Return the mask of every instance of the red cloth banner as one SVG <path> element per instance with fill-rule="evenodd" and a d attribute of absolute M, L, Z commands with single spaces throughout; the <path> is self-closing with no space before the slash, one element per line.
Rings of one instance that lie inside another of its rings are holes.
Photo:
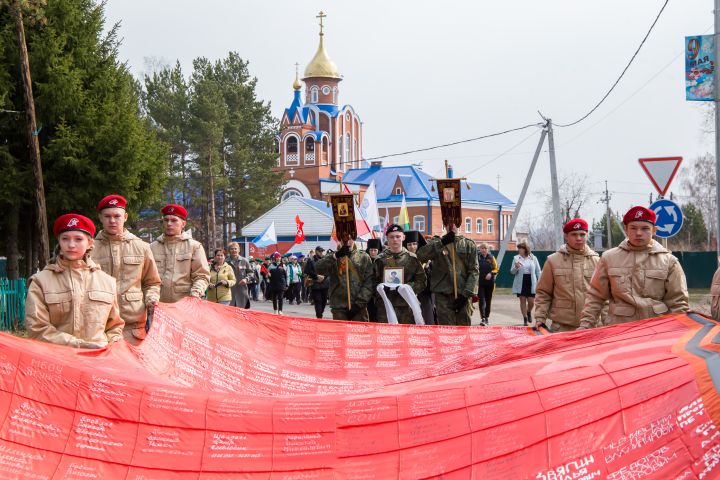
<path fill-rule="evenodd" d="M 81 351 L 0 334 L 0 478 L 100 479 L 413 479 L 428 478 L 465 479 L 711 479 L 720 477 L 720 431 L 718 427 L 720 374 L 718 324 L 697 314 L 675 315 L 593 330 L 541 336 L 524 327 L 455 327 L 369 324 L 280 317 L 185 298 L 181 303 L 159 305 L 149 337 L 137 348 L 121 342 L 103 350 Z"/>
<path fill-rule="evenodd" d="M 300 215 L 296 215 L 295 222 L 296 220 L 296 225 L 297 229 L 295 239 L 295 244 L 299 244 L 304 242 L 305 240 L 305 236 L 303 228 L 304 224 L 301 220 L 299 216 Z"/>

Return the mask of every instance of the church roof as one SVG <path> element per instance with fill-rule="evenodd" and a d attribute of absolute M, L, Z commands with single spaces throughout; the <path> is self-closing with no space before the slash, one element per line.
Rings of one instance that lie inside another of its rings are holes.
<path fill-rule="evenodd" d="M 343 79 L 342 78 L 336 65 L 329 57 L 324 46 L 324 35 L 321 30 L 320 36 L 319 45 L 315 55 L 311 61 L 307 65 L 304 72 L 303 80 L 317 77 Z"/>
<path fill-rule="evenodd" d="M 326 202 L 293 195 L 242 228 L 241 235 L 251 237 L 259 235 L 274 221 L 277 237 L 295 235 L 296 229 L 295 216 L 299 215 L 301 220 L 305 222 L 304 229 L 305 234 L 315 236 L 327 235 L 332 229 L 334 224 L 331 209 Z"/>
<path fill-rule="evenodd" d="M 349 170 L 343 177 L 344 182 L 353 183 L 370 184 L 374 179 L 376 188 L 378 202 L 393 202 L 402 200 L 402 195 L 395 195 L 393 188 L 399 177 L 407 201 L 439 201 L 438 192 L 431 190 L 434 182 L 430 181 L 433 177 L 413 166 L 395 166 L 385 167 L 372 165 L 367 168 Z M 513 207 L 515 203 L 490 185 L 477 183 L 470 183 L 470 190 L 466 189 L 463 184 L 462 197 L 463 202 Z"/>

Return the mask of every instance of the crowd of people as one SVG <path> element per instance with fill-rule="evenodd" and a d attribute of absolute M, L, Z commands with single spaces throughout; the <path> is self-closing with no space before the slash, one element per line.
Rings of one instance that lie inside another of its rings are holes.
<path fill-rule="evenodd" d="M 122 339 L 137 345 L 150 329 L 153 310 L 158 302 L 172 303 L 188 296 L 246 309 L 261 298 L 272 303 L 275 314 L 282 315 L 284 302 L 311 302 L 319 319 L 329 305 L 333 319 L 367 322 L 469 326 L 476 302 L 482 325 L 489 325 L 498 264 L 486 244 L 479 244 L 459 234 L 456 226 L 447 226 L 444 234 L 429 238 L 395 224 L 387 227 L 385 243 L 373 238 L 363 251 L 352 238 L 345 238 L 334 251 L 316 247 L 308 256 L 275 254 L 263 260 L 241 257 L 239 244 L 231 242 L 226 249 L 216 249 L 209 262 L 203 247 L 185 231 L 188 213 L 184 207 L 172 203 L 162 208 L 163 233 L 150 245 L 125 229 L 127 201 L 120 195 L 108 195 L 96 205 L 102 229 L 97 233 L 93 220 L 78 214 L 66 214 L 54 221 L 53 232 L 59 241 L 53 258 L 43 270 L 31 278 L 26 305 L 26 327 L 31 338 L 82 348 L 100 348 Z M 654 240 L 655 212 L 640 206 L 631 208 L 623 218 L 626 239 L 601 257 L 587 245 L 588 223 L 582 219 L 572 219 L 563 226 L 565 244 L 545 262 L 543 269 L 527 243 L 519 242 L 509 273 L 514 276 L 512 291 L 518 297 L 524 325 L 559 332 L 591 328 L 688 310 L 688 294 L 684 272 L 676 257 Z M 711 292 L 714 317 L 720 316 L 720 268 L 714 278 Z"/>

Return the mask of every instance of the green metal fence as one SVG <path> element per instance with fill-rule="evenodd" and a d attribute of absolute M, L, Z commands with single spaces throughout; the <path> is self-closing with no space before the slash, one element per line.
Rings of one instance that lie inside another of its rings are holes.
<path fill-rule="evenodd" d="M 0 278 L 0 330 L 5 331 L 9 331 L 24 327 L 24 316 L 26 292 L 26 280 L 23 278 L 15 280 L 10 280 L 6 278 Z"/>
<path fill-rule="evenodd" d="M 712 277 L 717 267 L 717 258 L 715 252 L 672 252 L 680 261 L 686 276 L 688 288 L 710 289 Z M 514 276 L 510 274 L 510 269 L 513 257 L 517 254 L 513 251 L 508 251 L 503 259 L 496 282 L 497 286 L 503 288 L 511 288 Z M 537 257 L 542 268 L 548 256 L 554 252 L 550 251 L 533 251 L 532 253 Z M 492 253 L 497 256 L 497 251 Z"/>

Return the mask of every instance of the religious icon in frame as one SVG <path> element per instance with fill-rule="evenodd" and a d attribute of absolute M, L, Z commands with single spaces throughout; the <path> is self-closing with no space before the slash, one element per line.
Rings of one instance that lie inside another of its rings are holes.
<path fill-rule="evenodd" d="M 404 272 L 403 268 L 399 267 L 386 267 L 383 272 L 383 277 L 384 283 L 391 284 L 395 284 L 399 285 L 404 283 Z"/>

